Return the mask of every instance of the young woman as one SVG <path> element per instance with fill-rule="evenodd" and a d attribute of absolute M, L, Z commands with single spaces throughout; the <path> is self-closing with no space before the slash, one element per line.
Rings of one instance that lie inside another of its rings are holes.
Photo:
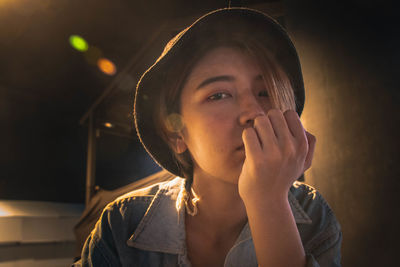
<path fill-rule="evenodd" d="M 243 7 L 217 10 L 202 17 L 168 43 L 162 55 L 142 77 L 136 89 L 135 102 L 135 123 L 139 138 L 149 154 L 173 179 L 124 195 L 108 205 L 86 242 L 79 265 L 88 266 L 322 266 L 340 266 L 341 229 L 333 213 L 321 195 L 312 187 L 296 181 L 311 165 L 316 139 L 303 128 L 299 118 L 304 107 L 304 88 L 298 56 L 293 45 L 284 29 L 266 14 Z"/>

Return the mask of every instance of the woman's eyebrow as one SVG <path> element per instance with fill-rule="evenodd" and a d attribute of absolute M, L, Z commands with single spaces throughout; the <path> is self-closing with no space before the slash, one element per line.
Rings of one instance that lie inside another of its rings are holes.
<path fill-rule="evenodd" d="M 211 83 L 221 81 L 233 81 L 236 79 L 232 76 L 226 75 L 221 75 L 223 76 L 219 76 L 211 77 L 206 79 L 202 82 L 200 84 L 196 89 L 197 90 L 202 88 Z"/>

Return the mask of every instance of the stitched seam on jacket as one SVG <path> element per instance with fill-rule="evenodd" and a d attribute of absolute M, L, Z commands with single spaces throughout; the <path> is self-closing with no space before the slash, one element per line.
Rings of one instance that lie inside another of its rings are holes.
<path fill-rule="evenodd" d="M 326 244 L 327 249 L 323 250 L 325 251 L 338 241 L 340 233 L 340 231 L 336 225 L 332 224 L 331 224 L 321 233 L 315 238 L 310 241 L 307 245 L 305 249 L 307 251 L 314 254 L 314 256 L 316 256 L 320 255 L 323 251 L 317 254 L 312 253 L 323 245 L 327 240 L 331 239 L 334 241 L 330 242 L 332 243 Z M 336 237 L 332 239 L 335 235 Z"/>
<path fill-rule="evenodd" d="M 162 193 L 164 193 L 165 189 L 159 189 L 159 190 L 154 197 L 152 201 L 148 207 L 143 217 L 138 226 L 134 232 L 133 240 L 135 240 L 137 236 L 141 233 L 149 220 L 153 217 L 155 208 L 159 205 L 160 201 L 161 196 L 162 198 Z"/>

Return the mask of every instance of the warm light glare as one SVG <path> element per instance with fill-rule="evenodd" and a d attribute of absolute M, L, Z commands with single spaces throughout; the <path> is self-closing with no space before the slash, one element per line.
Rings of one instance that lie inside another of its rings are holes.
<path fill-rule="evenodd" d="M 79 51 L 84 52 L 88 50 L 88 43 L 80 36 L 76 35 L 72 35 L 69 37 L 69 41 L 72 47 Z"/>
<path fill-rule="evenodd" d="M 116 72 L 116 67 L 113 62 L 105 58 L 100 58 L 97 62 L 97 64 L 100 70 L 104 73 L 108 75 L 114 75 Z"/>
<path fill-rule="evenodd" d="M 168 115 L 166 119 L 166 126 L 169 131 L 174 132 L 179 132 L 183 129 L 184 123 L 183 125 L 183 120 L 181 115 L 176 113 L 172 113 Z"/>
<path fill-rule="evenodd" d="M 108 128 L 112 128 L 113 126 L 114 125 L 108 122 L 107 122 L 103 124 L 105 125 L 104 126 Z"/>
<path fill-rule="evenodd" d="M 6 205 L 0 205 L 0 217 L 6 217 L 12 215 L 12 210 Z"/>
<path fill-rule="evenodd" d="M 4 209 L 3 211 L 0 207 L 0 217 L 5 216 L 9 215 L 8 214 Z"/>

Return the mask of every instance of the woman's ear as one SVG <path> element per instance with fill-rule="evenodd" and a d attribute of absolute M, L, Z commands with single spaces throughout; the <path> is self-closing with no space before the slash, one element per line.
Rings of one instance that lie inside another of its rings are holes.
<path fill-rule="evenodd" d="M 176 133 L 169 137 L 172 148 L 175 152 L 175 153 L 180 154 L 186 151 L 187 149 L 186 143 L 184 142 L 183 138 L 180 134 Z"/>
<path fill-rule="evenodd" d="M 182 137 L 179 137 L 176 141 L 176 153 L 180 154 L 185 152 L 187 149 L 186 143 L 184 141 Z"/>

